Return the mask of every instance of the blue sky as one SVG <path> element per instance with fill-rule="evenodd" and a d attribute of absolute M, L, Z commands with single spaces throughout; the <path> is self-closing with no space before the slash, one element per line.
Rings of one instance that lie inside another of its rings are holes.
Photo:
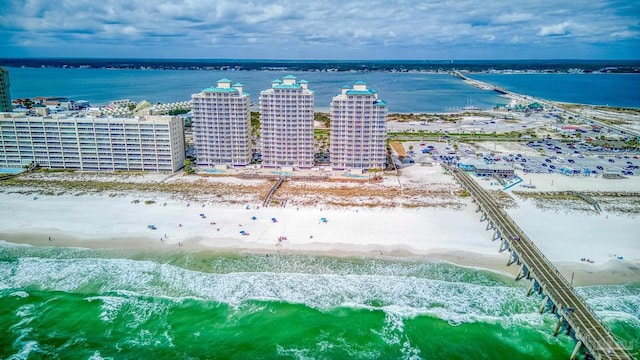
<path fill-rule="evenodd" d="M 445 0 L 366 0 L 300 0 L 294 1 L 198 0 L 0 0 L 0 57 L 231 58 L 262 59 L 614 59 L 640 59 L 640 1 L 594 0 L 513 0 L 509 1 Z"/>

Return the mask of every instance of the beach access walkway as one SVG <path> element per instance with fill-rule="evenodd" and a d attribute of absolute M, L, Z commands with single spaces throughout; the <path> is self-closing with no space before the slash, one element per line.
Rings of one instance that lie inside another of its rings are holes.
<path fill-rule="evenodd" d="M 270 203 L 271 197 L 275 194 L 276 190 L 280 187 L 283 182 L 285 178 L 281 176 L 282 177 L 279 177 L 277 181 L 271 189 L 269 193 L 267 195 L 263 203 L 263 207 L 268 207 Z"/>
<path fill-rule="evenodd" d="M 467 173 L 454 167 L 446 167 L 455 178 L 471 195 L 478 207 L 477 212 L 483 211 L 482 220 L 488 220 L 487 229 L 495 229 L 494 240 L 502 239 L 501 251 L 507 250 L 511 252 L 511 258 L 508 265 L 515 263 L 523 267 L 515 280 L 526 278 L 532 280 L 532 284 L 528 294 L 536 291 L 544 297 L 540 312 L 548 309 L 557 316 L 558 320 L 554 333 L 554 337 L 561 329 L 574 338 L 576 343 L 571 359 L 575 358 L 579 351 L 586 351 L 588 355 L 598 360 L 603 359 L 633 359 L 627 350 L 621 346 L 610 330 L 606 328 L 566 279 L 506 213 L 503 209 L 499 207 L 486 191 Z"/>

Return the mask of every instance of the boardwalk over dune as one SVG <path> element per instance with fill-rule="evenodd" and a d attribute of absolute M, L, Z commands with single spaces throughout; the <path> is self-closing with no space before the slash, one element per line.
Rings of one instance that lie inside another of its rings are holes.
<path fill-rule="evenodd" d="M 583 347 L 590 357 L 597 359 L 632 359 L 631 355 L 622 347 L 614 336 L 602 323 L 576 292 L 566 279 L 506 213 L 471 176 L 461 170 L 450 168 L 451 172 L 456 179 L 470 194 L 478 206 L 478 211 L 483 211 L 483 217 L 489 221 L 488 228 L 496 228 L 494 239 L 498 238 L 502 240 L 502 250 L 510 250 L 512 258 L 510 264 L 517 263 L 523 266 L 517 279 L 526 278 L 532 280 L 532 290 L 536 290 L 545 297 L 541 312 L 548 308 L 559 318 L 554 334 L 555 336 L 561 328 L 573 336 L 577 343 L 571 356 L 572 360 Z"/>
<path fill-rule="evenodd" d="M 272 188 L 266 197 L 263 203 L 263 207 L 268 207 L 272 196 L 275 194 L 276 190 L 280 187 L 284 180 L 284 177 L 280 176 L 277 181 Z"/>

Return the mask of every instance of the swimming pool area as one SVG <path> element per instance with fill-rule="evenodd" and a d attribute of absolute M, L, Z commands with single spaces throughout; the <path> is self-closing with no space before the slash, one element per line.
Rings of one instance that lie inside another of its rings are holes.
<path fill-rule="evenodd" d="M 4 168 L 0 167 L 0 174 L 18 174 L 24 171 L 26 170 L 22 168 Z"/>
<path fill-rule="evenodd" d="M 202 171 L 207 173 L 214 174 L 219 174 L 224 173 L 224 171 L 216 169 L 203 169 Z"/>
<path fill-rule="evenodd" d="M 368 177 L 364 175 L 350 174 L 352 173 L 346 173 L 341 175 L 344 177 L 352 178 L 365 179 Z"/>
<path fill-rule="evenodd" d="M 288 177 L 292 177 L 293 175 L 294 174 L 290 172 L 278 171 L 272 171 L 271 173 L 276 175 Z"/>

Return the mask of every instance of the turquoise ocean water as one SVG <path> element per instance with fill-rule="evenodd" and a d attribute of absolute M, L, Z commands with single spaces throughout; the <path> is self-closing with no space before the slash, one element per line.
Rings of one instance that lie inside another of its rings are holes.
<path fill-rule="evenodd" d="M 568 359 L 574 343 L 567 335 L 553 337 L 554 315 L 538 313 L 541 297 L 526 297 L 527 283 L 484 270 L 464 268 L 440 262 L 410 260 L 400 261 L 291 255 L 252 255 L 175 252 L 149 253 L 131 251 L 22 246 L 0 242 L 0 357 L 9 359 L 92 358 L 134 359 L 143 358 L 166 359 L 494 359 Z M 640 283 L 621 286 L 594 286 L 577 289 L 609 327 L 638 353 L 637 340 L 640 336 Z"/>

